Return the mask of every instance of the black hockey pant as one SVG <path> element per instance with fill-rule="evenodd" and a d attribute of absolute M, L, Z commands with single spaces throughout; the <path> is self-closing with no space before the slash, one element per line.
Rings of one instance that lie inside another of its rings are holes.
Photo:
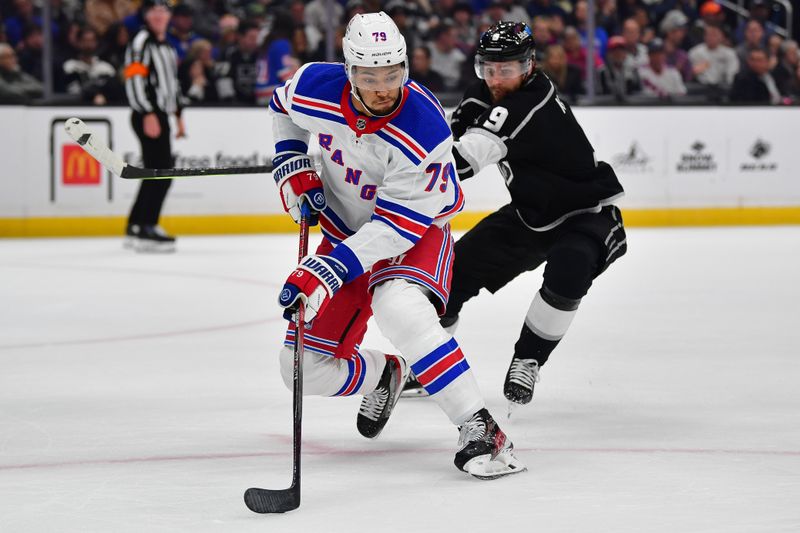
<path fill-rule="evenodd" d="M 133 112 L 131 116 L 131 124 L 140 142 L 144 168 L 173 168 L 174 160 L 172 153 L 169 121 L 166 114 L 157 113 L 161 127 L 161 135 L 156 138 L 150 138 L 144 134 L 143 125 L 143 114 Z M 165 198 L 172 181 L 171 179 L 161 179 L 157 180 L 142 180 L 128 219 L 128 225 L 134 224 L 143 225 L 154 225 L 158 222 Z"/>
<path fill-rule="evenodd" d="M 494 293 L 522 273 L 533 270 L 546 262 L 540 294 L 555 307 L 565 310 L 576 309 L 581 298 L 586 295 L 594 279 L 619 257 L 625 253 L 627 248 L 624 228 L 619 210 L 614 206 L 607 206 L 598 213 L 590 213 L 573 216 L 551 230 L 540 232 L 532 231 L 521 222 L 513 206 L 509 204 L 483 219 L 455 243 L 455 262 L 450 296 L 443 321 L 451 320 L 459 314 L 465 302 L 478 294 L 484 288 Z M 539 339 L 530 340 L 532 333 L 524 326 L 516 351 L 538 352 L 539 363 L 543 364 L 558 341 Z"/>

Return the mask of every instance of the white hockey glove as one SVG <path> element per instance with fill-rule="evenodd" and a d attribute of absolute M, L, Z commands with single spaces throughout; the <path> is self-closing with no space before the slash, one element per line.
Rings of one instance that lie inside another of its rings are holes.
<path fill-rule="evenodd" d="M 340 262 L 332 257 L 326 256 L 311 255 L 304 258 L 298 266 L 288 277 L 279 296 L 279 305 L 287 310 L 284 315 L 287 319 L 291 319 L 301 302 L 305 305 L 304 321 L 309 324 L 317 315 L 321 314 L 330 300 L 343 284 L 348 274 L 346 267 Z"/>
<path fill-rule="evenodd" d="M 273 177 L 279 189 L 284 209 L 292 217 L 295 222 L 299 224 L 301 217 L 299 204 L 305 200 L 311 209 L 312 214 L 310 225 L 316 225 L 318 218 L 317 213 L 325 209 L 326 203 L 322 181 L 316 172 L 311 157 L 304 154 L 279 155 L 273 159 L 274 168 Z"/>

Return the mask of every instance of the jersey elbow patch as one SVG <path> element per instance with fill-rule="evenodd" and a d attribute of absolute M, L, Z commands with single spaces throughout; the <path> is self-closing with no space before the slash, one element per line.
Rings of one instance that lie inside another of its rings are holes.
<path fill-rule="evenodd" d="M 279 90 L 275 90 L 272 95 L 270 100 L 269 107 L 272 111 L 284 114 L 288 114 L 284 106 L 281 102 L 278 96 Z"/>

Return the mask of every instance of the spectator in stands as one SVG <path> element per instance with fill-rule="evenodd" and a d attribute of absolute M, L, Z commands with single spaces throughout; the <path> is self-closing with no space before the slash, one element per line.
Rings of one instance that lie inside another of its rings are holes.
<path fill-rule="evenodd" d="M 175 48 L 178 57 L 179 63 L 184 60 L 194 42 L 202 38 L 193 31 L 193 19 L 194 13 L 192 9 L 189 5 L 183 3 L 177 5 L 173 10 L 170 28 L 167 38 L 168 42 Z"/>
<path fill-rule="evenodd" d="M 467 56 L 474 48 L 477 32 L 477 25 L 473 17 L 473 11 L 471 5 L 466 2 L 459 2 L 454 6 L 452 14 L 453 23 L 456 34 L 456 46 Z M 408 37 L 406 41 L 408 44 Z"/>
<path fill-rule="evenodd" d="M 667 12 L 659 27 L 664 39 L 664 43 L 667 65 L 676 68 L 681 75 L 684 82 L 692 81 L 693 77 L 692 66 L 689 60 L 688 54 L 684 47 L 686 40 L 688 19 L 684 13 L 677 10 Z"/>
<path fill-rule="evenodd" d="M 345 27 L 350 20 L 357 14 L 363 14 L 367 12 L 367 9 L 364 0 L 346 0 L 344 16 L 341 20 L 341 25 Z"/>
<path fill-rule="evenodd" d="M 113 66 L 117 70 L 123 67 L 125 51 L 131 38 L 125 25 L 120 22 L 111 25 L 103 38 L 99 50 L 99 57 Z"/>
<path fill-rule="evenodd" d="M 626 61 L 629 67 L 635 69 L 645 65 L 649 62 L 647 47 L 641 41 L 641 28 L 638 22 L 633 18 L 629 18 L 624 21 L 623 25 L 622 34 L 627 52 Z"/>
<path fill-rule="evenodd" d="M 798 69 L 800 66 L 800 52 L 797 41 L 791 40 L 786 40 L 782 44 L 779 56 L 779 62 L 772 71 L 772 75 L 782 95 L 789 96 L 793 95 L 792 89 L 800 85 L 800 80 L 798 80 Z"/>
<path fill-rule="evenodd" d="M 550 44 L 545 50 L 544 59 L 542 63 L 542 69 L 554 83 L 559 93 L 574 103 L 579 95 L 585 92 L 580 69 L 575 66 L 568 63 L 566 53 L 563 47 L 558 44 Z"/>
<path fill-rule="evenodd" d="M 615 35 L 620 33 L 620 20 L 617 8 L 617 0 L 596 0 L 596 15 L 597 25 L 605 30 L 608 35 Z M 537 46 L 539 41 L 537 40 Z"/>
<path fill-rule="evenodd" d="M 419 2 L 420 6 L 425 13 L 428 20 L 428 27 L 431 31 L 450 18 L 452 11 L 456 4 L 456 0 L 440 0 L 436 1 L 431 1 Z M 480 11 L 488 4 L 488 0 L 477 0 L 477 2 L 473 0 L 472 3 L 473 7 Z"/>
<path fill-rule="evenodd" d="M 704 32 L 704 42 L 692 48 L 689 52 L 689 58 L 692 64 L 696 80 L 708 88 L 719 88 L 724 91 L 728 90 L 739 70 L 739 62 L 734 50 L 723 44 L 724 35 L 720 26 L 706 25 Z"/>
<path fill-rule="evenodd" d="M 219 37 L 215 47 L 215 57 L 220 58 L 225 58 L 237 47 L 239 38 L 238 29 L 240 25 L 240 21 L 235 15 L 229 14 L 223 14 L 219 20 Z M 257 23 L 248 19 L 247 22 L 250 26 L 259 27 Z"/>
<path fill-rule="evenodd" d="M 141 7 L 140 5 L 140 9 L 129 15 L 123 19 L 123 23 L 128 31 L 129 35 L 135 36 L 141 28 L 145 25 Z"/>
<path fill-rule="evenodd" d="M 319 36 L 318 45 L 324 48 L 326 29 L 328 25 L 328 20 L 339 21 L 344 17 L 344 9 L 343 5 L 336 1 L 330 2 L 333 13 L 330 19 L 327 10 L 327 0 L 311 0 L 305 7 L 305 23 L 310 32 L 316 31 Z M 312 37 L 309 42 L 310 46 L 314 40 Z"/>
<path fill-rule="evenodd" d="M 558 40 L 552 32 L 550 24 L 550 17 L 542 16 L 538 16 L 532 20 L 531 26 L 536 43 L 536 59 L 541 62 L 545 56 L 545 50 L 549 45 L 558 44 Z"/>
<path fill-rule="evenodd" d="M 588 8 L 586 0 L 579 0 L 575 4 L 574 13 L 574 17 L 577 29 L 581 38 L 582 47 L 587 48 L 587 30 Z M 605 30 L 599 26 L 595 26 L 595 32 L 594 43 L 595 49 L 601 57 L 605 57 L 608 43 L 609 37 Z"/>
<path fill-rule="evenodd" d="M 564 33 L 566 28 L 565 19 L 558 15 L 555 15 L 548 17 L 547 22 L 554 42 L 558 42 L 563 44 Z"/>
<path fill-rule="evenodd" d="M 689 45 L 693 47 L 704 42 L 705 36 L 705 27 L 709 25 L 717 27 L 722 31 L 724 41 L 731 33 L 731 29 L 727 24 L 725 14 L 721 5 L 713 0 L 709 0 L 702 4 L 699 11 L 701 17 L 695 21 L 689 32 Z"/>
<path fill-rule="evenodd" d="M 655 30 L 651 22 L 648 9 L 640 5 L 634 8 L 632 17 L 630 17 L 638 23 L 640 30 L 640 35 L 639 42 L 646 45 L 651 40 L 655 37 Z"/>
<path fill-rule="evenodd" d="M 580 70 L 582 80 L 586 80 L 587 75 L 586 70 L 586 65 L 587 51 L 582 45 L 578 31 L 573 27 L 569 26 L 564 31 L 563 47 L 567 57 L 567 62 Z M 595 69 L 599 69 L 604 64 L 600 56 L 598 50 L 595 50 L 594 59 L 594 63 Z"/>
<path fill-rule="evenodd" d="M 229 12 L 229 4 L 228 0 L 183 0 L 181 1 L 193 9 L 193 30 L 200 36 L 209 40 L 215 44 L 220 38 L 220 19 Z"/>
<path fill-rule="evenodd" d="M 31 26 L 42 27 L 42 19 L 35 11 L 32 0 L 14 0 L 14 6 L 15 14 L 5 19 L 5 27 L 6 37 L 9 44 L 16 48 L 23 39 L 23 34 L 26 28 Z M 58 34 L 55 26 L 53 30 L 54 36 Z"/>
<path fill-rule="evenodd" d="M 419 46 L 413 50 L 411 61 L 410 78 L 426 87 L 433 92 L 442 92 L 445 88 L 444 80 L 440 74 L 431 69 L 431 54 L 430 49 L 426 46 Z"/>
<path fill-rule="evenodd" d="M 769 72 L 769 64 L 767 54 L 764 49 L 751 49 L 748 54 L 747 61 L 748 68 L 737 74 L 730 92 L 730 100 L 735 103 L 758 104 L 779 104 L 783 101 L 774 79 Z"/>
<path fill-rule="evenodd" d="M 257 69 L 259 28 L 245 21 L 238 27 L 238 42 L 235 48 L 230 49 L 224 60 L 227 70 L 227 75 L 231 79 L 237 103 L 249 105 L 255 105 L 255 88 Z"/>
<path fill-rule="evenodd" d="M 499 0 L 490 0 L 483 11 L 482 16 L 490 25 L 505 20 L 513 20 L 509 15 L 506 4 Z"/>
<path fill-rule="evenodd" d="M 779 34 L 772 34 L 767 39 L 767 45 L 766 47 L 768 55 L 770 59 L 770 70 L 774 69 L 778 64 L 782 55 L 781 50 L 784 40 Z"/>
<path fill-rule="evenodd" d="M 795 103 L 800 102 L 800 65 L 799 63 L 795 71 L 794 76 L 786 86 L 786 94 L 789 100 Z"/>
<path fill-rule="evenodd" d="M 17 57 L 20 68 L 27 73 L 32 75 L 40 81 L 43 81 L 43 33 L 40 26 L 33 24 L 29 24 L 23 29 L 22 38 L 17 46 Z"/>
<path fill-rule="evenodd" d="M 270 27 L 272 19 L 274 15 L 270 9 L 269 14 L 265 5 L 259 2 L 251 2 L 245 6 L 244 15 L 241 19 L 237 18 L 237 27 L 238 29 L 239 20 L 246 21 L 259 27 L 263 30 Z M 291 16 L 287 14 L 287 21 L 291 20 Z M 236 39 L 234 38 L 234 44 Z"/>
<path fill-rule="evenodd" d="M 507 18 L 504 20 L 509 20 L 517 22 L 523 22 L 530 26 L 530 17 L 527 10 L 523 5 L 525 4 L 525 0 L 491 0 L 494 1 L 498 1 L 506 6 Z"/>
<path fill-rule="evenodd" d="M 629 96 L 641 92 L 641 82 L 636 68 L 627 60 L 628 56 L 627 44 L 624 38 L 620 36 L 614 36 L 609 41 L 609 47 L 606 63 L 598 70 L 601 94 L 613 95 L 617 101 L 624 101 Z"/>
<path fill-rule="evenodd" d="M 0 104 L 27 104 L 33 99 L 42 97 L 43 91 L 41 83 L 31 75 L 26 73 L 19 68 L 15 51 L 8 43 L 0 43 Z"/>
<path fill-rule="evenodd" d="M 121 21 L 126 17 L 134 13 L 136 9 L 130 0 L 85 0 L 83 11 L 86 23 L 90 27 L 95 30 L 98 36 L 105 35 L 112 25 Z"/>
<path fill-rule="evenodd" d="M 736 29 L 735 36 L 736 42 L 741 42 L 745 37 L 747 24 L 751 18 L 757 20 L 761 23 L 766 35 L 768 36 L 773 34 L 777 28 L 776 24 L 770 19 L 771 14 L 771 8 L 770 3 L 766 0 L 752 0 L 749 4 L 750 14 L 750 18 L 739 25 Z M 796 5 L 796 1 L 791 3 Z"/>
<path fill-rule="evenodd" d="M 559 3 L 553 0 L 532 0 L 528 5 L 528 12 L 532 19 L 539 16 L 545 16 L 550 17 L 555 16 L 559 17 L 563 22 L 567 17 L 567 12 L 563 9 Z"/>
<path fill-rule="evenodd" d="M 418 37 L 410 23 L 408 15 L 408 10 L 403 0 L 391 0 L 386 5 L 384 11 L 390 16 L 397 26 L 404 38 L 407 46 L 407 50 L 414 50 Z"/>
<path fill-rule="evenodd" d="M 273 14 L 273 18 L 269 32 L 263 44 L 256 64 L 257 72 L 255 88 L 255 96 L 257 105 L 267 105 L 275 87 L 292 77 L 300 65 L 293 52 L 291 41 L 294 31 L 291 16 L 286 10 L 276 9 Z"/>
<path fill-rule="evenodd" d="M 642 85 L 643 94 L 663 99 L 668 99 L 686 94 L 687 90 L 677 69 L 667 64 L 665 46 L 663 40 L 655 37 L 648 45 L 648 52 L 649 60 L 648 64 L 639 68 L 639 74 Z"/>
<path fill-rule="evenodd" d="M 178 77 L 182 92 L 190 101 L 194 105 L 214 104 L 225 100 L 232 101 L 234 97 L 234 91 L 228 79 L 226 84 L 219 78 L 212 55 L 212 43 L 205 39 L 200 38 L 194 40 L 178 70 Z"/>
<path fill-rule="evenodd" d="M 735 48 L 740 65 L 746 65 L 749 55 L 749 51 L 757 48 L 764 49 L 765 45 L 765 34 L 763 25 L 759 20 L 751 18 L 746 23 L 744 33 L 744 40 Z"/>
<path fill-rule="evenodd" d="M 117 76 L 117 71 L 111 64 L 104 61 L 97 56 L 98 42 L 97 34 L 93 29 L 86 27 L 79 32 L 78 43 L 78 53 L 75 58 L 67 60 L 63 65 L 64 79 L 67 93 L 78 96 L 85 102 L 90 102 L 96 105 L 104 105 L 108 103 L 125 103 L 123 88 Z"/>
<path fill-rule="evenodd" d="M 661 20 L 671 11 L 676 11 L 681 13 L 690 20 L 696 19 L 698 15 L 698 7 L 701 2 L 697 0 L 661 0 L 657 3 L 649 2 L 651 15 L 654 20 Z"/>
<path fill-rule="evenodd" d="M 448 91 L 455 91 L 458 87 L 461 75 L 461 68 L 466 58 L 465 54 L 456 47 L 456 37 L 455 28 L 449 23 L 441 23 L 434 31 L 433 41 L 430 45 L 431 57 L 431 69 L 441 75 L 445 83 L 445 89 Z"/>
<path fill-rule="evenodd" d="M 300 65 L 304 64 L 311 61 L 311 51 L 308 46 L 307 36 L 303 25 L 295 25 L 294 28 L 291 40 L 293 53 Z"/>

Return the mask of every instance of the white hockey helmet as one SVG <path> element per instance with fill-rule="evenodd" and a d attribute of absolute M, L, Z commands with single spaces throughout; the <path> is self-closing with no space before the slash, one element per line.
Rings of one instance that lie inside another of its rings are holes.
<path fill-rule="evenodd" d="M 354 67 L 382 67 L 402 64 L 404 68 L 402 78 L 398 78 L 396 87 L 400 87 L 407 82 L 409 74 L 409 65 L 405 40 L 395 23 L 386 13 L 382 11 L 378 13 L 358 14 L 349 21 L 343 40 L 343 51 L 347 75 L 355 93 L 356 82 L 354 76 Z"/>

